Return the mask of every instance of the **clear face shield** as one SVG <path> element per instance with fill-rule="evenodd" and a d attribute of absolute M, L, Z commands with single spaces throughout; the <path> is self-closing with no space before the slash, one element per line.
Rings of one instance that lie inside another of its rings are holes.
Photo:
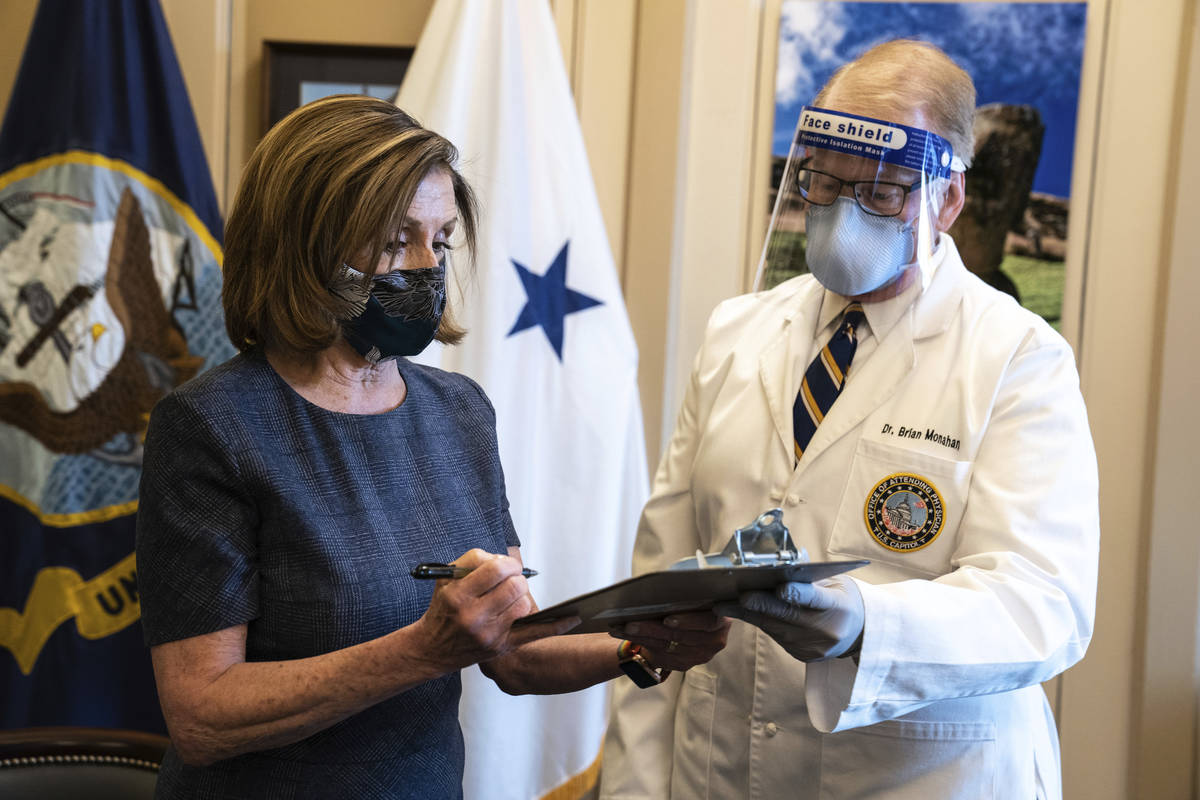
<path fill-rule="evenodd" d="M 927 265 L 936 244 L 938 218 L 953 172 L 966 170 L 946 140 L 931 132 L 905 125 L 814 107 L 804 107 L 779 187 L 755 283 L 756 291 L 800 273 L 811 272 L 824 287 L 844 296 L 862 295 L 889 284 L 914 263 Z"/>

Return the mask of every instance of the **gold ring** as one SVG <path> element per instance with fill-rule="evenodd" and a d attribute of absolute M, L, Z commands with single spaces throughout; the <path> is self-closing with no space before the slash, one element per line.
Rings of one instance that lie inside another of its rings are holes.
<path fill-rule="evenodd" d="M 676 640 L 671 640 L 667 647 L 667 652 L 674 652 L 677 648 L 679 644 Z"/>

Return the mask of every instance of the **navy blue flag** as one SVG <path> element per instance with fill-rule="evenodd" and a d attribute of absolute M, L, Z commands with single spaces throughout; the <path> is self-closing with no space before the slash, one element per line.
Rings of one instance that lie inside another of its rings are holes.
<path fill-rule="evenodd" d="M 134 525 L 144 432 L 151 407 L 169 389 L 232 354 L 220 313 L 221 222 L 208 167 L 169 34 L 157 0 L 41 0 L 0 134 L 0 727 L 88 725 L 164 731 L 148 656 L 141 639 L 134 553 Z"/>

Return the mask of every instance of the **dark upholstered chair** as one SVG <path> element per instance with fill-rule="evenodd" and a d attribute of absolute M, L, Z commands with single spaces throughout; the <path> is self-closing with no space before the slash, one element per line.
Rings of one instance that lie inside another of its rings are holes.
<path fill-rule="evenodd" d="M 15 800 L 138 800 L 152 798 L 158 769 L 169 742 L 167 738 L 156 734 L 114 729 L 74 727 L 43 727 L 0 731 L 0 798 Z"/>

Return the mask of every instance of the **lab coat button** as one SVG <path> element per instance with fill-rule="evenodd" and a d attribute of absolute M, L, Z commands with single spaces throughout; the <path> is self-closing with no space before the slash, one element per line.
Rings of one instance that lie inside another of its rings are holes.
<path fill-rule="evenodd" d="M 766 734 L 770 737 L 774 737 L 778 732 L 778 726 L 773 722 L 768 722 L 765 727 Z"/>
<path fill-rule="evenodd" d="M 793 493 L 787 495 L 785 500 L 788 505 L 796 505 L 800 503 L 800 499 L 798 495 Z"/>

